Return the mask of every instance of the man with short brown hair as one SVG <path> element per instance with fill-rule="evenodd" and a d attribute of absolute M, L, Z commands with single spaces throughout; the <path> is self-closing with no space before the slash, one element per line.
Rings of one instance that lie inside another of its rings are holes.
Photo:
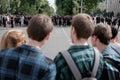
<path fill-rule="evenodd" d="M 56 73 L 56 69 L 55 65 L 52 61 L 52 60 L 44 56 L 43 51 L 42 53 L 41 48 L 45 42 L 45 41 L 49 39 L 50 34 L 53 29 L 53 25 L 51 19 L 47 16 L 42 14 L 38 14 L 34 16 L 33 16 L 30 21 L 27 28 L 27 32 L 29 39 L 28 43 L 27 44 L 23 44 L 16 48 L 12 48 L 3 50 L 0 52 L 0 80 L 55 80 Z"/>
<path fill-rule="evenodd" d="M 52 23 L 50 18 L 48 16 L 41 14 L 37 14 L 39 15 L 35 15 L 30 21 L 28 25 L 27 31 L 28 35 L 29 38 L 37 41 L 40 42 L 44 40 L 50 39 L 49 38 L 49 36 L 53 29 L 53 23 Z"/>
<path fill-rule="evenodd" d="M 92 38 L 91 42 L 92 40 L 92 45 L 96 47 L 102 52 L 104 49 L 110 42 L 112 35 L 110 26 L 106 24 L 100 23 L 98 23 L 95 28 L 94 32 L 93 32 L 92 36 L 91 40 Z"/>
<path fill-rule="evenodd" d="M 80 13 L 82 14 L 78 14 L 74 16 L 73 15 L 72 21 L 71 30 L 70 34 L 71 32 L 71 38 L 73 45 L 72 44 L 68 50 L 67 50 L 73 59 L 82 76 L 82 78 L 89 77 L 91 77 L 91 73 L 94 65 L 95 55 L 94 49 L 87 43 L 88 38 L 91 36 L 94 30 L 95 25 L 94 24 L 93 19 L 92 21 L 92 16 L 91 18 L 88 14 Z M 55 58 L 54 61 L 56 65 L 57 71 L 56 79 L 59 80 L 75 80 L 75 78 L 69 68 L 65 60 L 61 54 L 60 54 L 62 52 L 59 52 L 59 53 Z M 100 79 L 102 72 L 104 64 L 102 57 L 100 57 L 100 62 L 99 67 L 97 73 L 95 77 L 98 79 L 96 80 L 100 80 Z"/>
<path fill-rule="evenodd" d="M 104 58 L 105 62 L 105 68 L 104 68 L 102 73 L 101 80 L 119 80 L 120 78 L 120 67 L 119 69 L 120 65 L 120 59 L 118 55 L 117 57 L 118 53 L 109 45 L 112 35 L 111 28 L 108 24 L 101 23 L 98 23 L 96 26 L 91 38 L 92 44 L 93 46 L 98 48 L 102 54 Z"/>

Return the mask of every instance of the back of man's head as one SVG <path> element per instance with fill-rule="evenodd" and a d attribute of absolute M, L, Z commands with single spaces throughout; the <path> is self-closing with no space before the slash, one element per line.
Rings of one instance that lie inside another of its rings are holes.
<path fill-rule="evenodd" d="M 107 24 L 102 23 L 98 23 L 97 25 L 96 23 L 95 29 L 93 33 L 93 35 L 95 35 L 99 40 L 102 44 L 108 45 L 112 36 L 111 29 L 111 27 Z"/>
<path fill-rule="evenodd" d="M 28 33 L 28 37 L 34 40 L 38 41 L 42 41 L 53 29 L 53 24 L 50 18 L 51 17 L 49 17 L 46 15 L 40 14 L 36 14 L 38 15 L 33 16 L 29 22 L 27 32 Z"/>
<path fill-rule="evenodd" d="M 76 32 L 77 38 L 80 39 L 81 38 L 88 39 L 91 35 L 94 30 L 94 22 L 92 18 L 92 17 L 87 14 L 81 13 L 82 14 L 78 14 L 73 17 L 72 22 L 72 27 L 74 27 Z"/>

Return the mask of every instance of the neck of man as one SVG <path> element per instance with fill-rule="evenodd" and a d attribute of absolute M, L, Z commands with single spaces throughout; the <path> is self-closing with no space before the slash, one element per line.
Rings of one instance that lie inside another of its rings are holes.
<path fill-rule="evenodd" d="M 96 46 L 100 51 L 101 53 L 107 46 L 107 45 L 100 43 L 99 42 L 98 46 Z"/>
<path fill-rule="evenodd" d="M 88 45 L 87 40 L 85 39 L 77 39 L 75 40 L 74 40 L 73 44 L 76 45 Z"/>
<path fill-rule="evenodd" d="M 30 38 L 27 44 L 31 46 L 35 46 L 37 48 L 41 48 L 44 43 L 44 41 L 39 42 L 35 40 L 31 39 Z"/>

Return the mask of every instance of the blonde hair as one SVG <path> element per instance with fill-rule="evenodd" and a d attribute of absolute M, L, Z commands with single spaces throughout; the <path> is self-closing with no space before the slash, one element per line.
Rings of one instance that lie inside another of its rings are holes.
<path fill-rule="evenodd" d="M 10 30 L 9 30 L 3 34 L 0 44 L 0 50 L 7 48 L 9 48 L 16 47 L 25 42 L 25 35 L 23 31 L 21 30 L 16 29 L 12 29 Z"/>

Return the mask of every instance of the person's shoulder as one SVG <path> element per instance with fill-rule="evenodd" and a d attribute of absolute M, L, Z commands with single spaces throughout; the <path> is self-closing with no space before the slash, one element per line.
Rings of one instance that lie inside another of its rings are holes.
<path fill-rule="evenodd" d="M 53 60 L 47 57 L 45 57 L 46 61 L 46 62 L 48 65 L 50 69 L 55 69 L 55 64 Z"/>
<path fill-rule="evenodd" d="M 15 51 L 13 50 L 16 48 L 7 48 L 0 51 L 0 57 L 4 59 L 3 62 L 5 60 L 6 61 L 17 61 L 18 57 Z M 9 63 L 10 62 L 8 62 L 8 63 Z"/>
<path fill-rule="evenodd" d="M 107 61 L 105 61 L 103 73 L 102 71 L 102 75 L 103 74 L 107 75 L 105 76 L 104 75 L 100 77 L 106 77 L 106 78 L 110 79 L 111 77 L 112 80 L 116 80 L 120 79 L 120 73 L 118 69 L 113 65 Z"/>
<path fill-rule="evenodd" d="M 62 67 L 65 62 L 65 60 L 61 54 L 61 52 L 57 52 L 59 53 L 55 56 L 54 61 L 55 64 L 57 68 L 58 68 Z"/>
<path fill-rule="evenodd" d="M 114 43 L 113 46 L 118 47 L 119 47 L 120 50 L 120 43 Z"/>
<path fill-rule="evenodd" d="M 114 43 L 111 43 L 108 45 L 113 46 L 119 46 L 120 48 L 120 43 L 116 43 L 118 42 Z"/>
<path fill-rule="evenodd" d="M 55 56 L 54 61 L 55 62 L 57 62 L 61 60 L 62 58 L 63 60 L 63 58 L 61 54 L 61 52 L 60 52 Z"/>
<path fill-rule="evenodd" d="M 13 50 L 15 48 L 7 48 L 0 50 L 0 52 L 9 51 Z"/>
<path fill-rule="evenodd" d="M 39 58 L 38 51 L 40 54 L 40 52 L 36 47 L 25 44 L 23 44 L 15 48 L 15 51 L 19 53 L 27 56 L 36 57 L 38 56 Z M 27 55 L 30 54 L 32 55 Z"/>
<path fill-rule="evenodd" d="M 110 47 L 111 51 L 113 51 L 118 54 L 120 55 L 120 44 L 118 43 L 110 43 L 108 46 Z M 109 52 L 110 52 L 110 51 L 109 50 Z"/>
<path fill-rule="evenodd" d="M 4 54 L 11 53 L 14 51 L 14 48 L 5 48 L 7 49 L 2 49 L 0 52 L 0 54 Z"/>
<path fill-rule="evenodd" d="M 118 75 L 120 75 L 120 74 L 119 69 L 117 68 L 113 65 L 109 63 L 107 63 L 105 64 L 108 71 L 108 72 L 114 73 L 114 77 L 116 75 L 117 76 Z M 119 76 L 119 80 L 120 78 L 120 76 Z M 109 73 L 109 74 L 110 74 L 111 73 Z M 114 78 L 114 80 L 115 80 L 115 79 Z"/>
<path fill-rule="evenodd" d="M 46 61 L 49 65 L 54 64 L 53 60 L 48 57 L 45 56 Z"/>
<path fill-rule="evenodd" d="M 113 49 L 111 48 L 111 44 L 110 44 L 105 47 L 107 48 L 103 48 L 105 49 L 101 52 L 104 54 L 105 53 L 113 52 Z"/>

